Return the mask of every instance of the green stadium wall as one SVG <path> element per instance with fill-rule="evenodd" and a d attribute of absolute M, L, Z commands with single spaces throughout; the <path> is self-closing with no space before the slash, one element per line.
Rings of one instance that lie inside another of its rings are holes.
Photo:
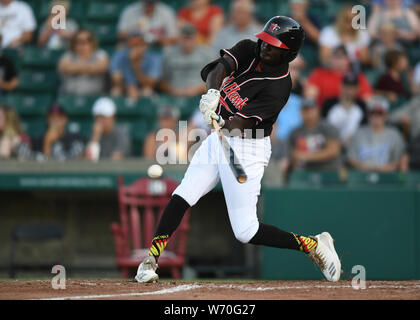
<path fill-rule="evenodd" d="M 355 274 L 351 273 L 354 265 L 361 265 L 365 267 L 367 280 L 397 280 L 420 279 L 420 191 L 413 189 L 394 188 L 390 187 L 384 188 L 377 187 L 373 188 L 359 188 L 351 189 L 347 188 L 307 189 L 274 189 L 266 188 L 263 193 L 264 209 L 264 222 L 275 225 L 284 230 L 306 235 L 314 235 L 328 230 L 335 240 L 335 246 L 342 263 L 343 274 L 341 279 L 351 279 Z M 313 280 L 320 279 L 320 271 L 315 269 L 310 259 L 300 252 L 289 250 L 282 250 L 263 247 L 262 252 L 262 279 L 280 279 Z"/>

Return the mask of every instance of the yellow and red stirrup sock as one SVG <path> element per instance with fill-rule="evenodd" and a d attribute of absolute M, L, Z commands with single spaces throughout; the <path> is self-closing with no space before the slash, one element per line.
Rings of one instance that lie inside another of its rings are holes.
<path fill-rule="evenodd" d="M 151 247 L 150 247 L 148 255 L 150 256 L 154 256 L 156 261 L 157 262 L 159 258 L 166 246 L 170 238 L 169 235 L 160 235 L 153 238 Z"/>
<path fill-rule="evenodd" d="M 318 243 L 317 242 L 316 240 L 310 237 L 300 236 L 296 234 L 293 234 L 298 244 L 299 248 L 299 250 L 306 253 L 310 253 L 312 250 L 316 248 Z"/>

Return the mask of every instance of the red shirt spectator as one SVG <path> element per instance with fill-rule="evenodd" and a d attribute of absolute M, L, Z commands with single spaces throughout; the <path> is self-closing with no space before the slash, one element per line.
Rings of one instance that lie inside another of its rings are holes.
<path fill-rule="evenodd" d="M 199 42 L 203 44 L 211 44 L 213 41 L 215 36 L 223 24 L 223 20 L 224 14 L 222 8 L 216 5 L 211 5 L 209 0 L 191 0 L 190 5 L 181 9 L 178 14 L 178 18 L 181 25 L 184 23 L 188 23 L 193 24 L 196 28 L 198 32 L 199 36 Z"/>
<path fill-rule="evenodd" d="M 323 67 L 315 68 L 309 76 L 308 81 L 308 86 L 305 95 L 312 98 L 316 98 L 317 104 L 321 107 L 326 99 L 338 97 L 340 95 L 342 80 L 343 76 L 351 70 L 351 63 L 344 47 L 340 46 L 334 50 L 328 68 Z M 372 89 L 366 77 L 362 73 L 358 73 L 359 90 L 358 97 L 366 101 L 372 94 Z"/>
<path fill-rule="evenodd" d="M 341 91 L 342 80 L 344 73 L 334 71 L 334 70 L 319 67 L 313 70 L 308 79 L 308 83 L 318 88 L 317 103 L 321 107 L 325 101 L 330 98 L 334 98 L 340 95 Z M 358 97 L 364 100 L 372 95 L 372 90 L 370 85 L 365 75 L 359 72 L 358 77 L 359 88 Z"/>

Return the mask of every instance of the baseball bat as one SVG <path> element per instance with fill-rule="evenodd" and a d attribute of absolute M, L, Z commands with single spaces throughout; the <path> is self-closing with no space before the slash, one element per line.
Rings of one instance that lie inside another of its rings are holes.
<path fill-rule="evenodd" d="M 229 163 L 230 168 L 236 179 L 239 183 L 243 183 L 247 181 L 247 176 L 235 153 L 233 149 L 230 145 L 226 138 L 221 131 L 221 129 L 219 125 L 216 120 L 213 120 L 213 125 L 218 134 L 219 139 L 226 158 Z"/>

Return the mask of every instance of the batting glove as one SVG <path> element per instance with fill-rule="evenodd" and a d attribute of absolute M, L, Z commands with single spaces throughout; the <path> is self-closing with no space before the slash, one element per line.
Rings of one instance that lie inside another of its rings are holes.
<path fill-rule="evenodd" d="M 207 111 L 204 116 L 204 119 L 208 127 L 213 127 L 213 120 L 216 120 L 220 127 L 223 127 L 225 123 L 224 119 L 213 111 Z"/>
<path fill-rule="evenodd" d="M 205 115 L 207 111 L 211 111 L 215 112 L 216 109 L 219 103 L 220 93 L 220 91 L 215 89 L 209 89 L 207 93 L 203 95 L 202 95 L 199 106 L 200 110 L 203 115 Z"/>

